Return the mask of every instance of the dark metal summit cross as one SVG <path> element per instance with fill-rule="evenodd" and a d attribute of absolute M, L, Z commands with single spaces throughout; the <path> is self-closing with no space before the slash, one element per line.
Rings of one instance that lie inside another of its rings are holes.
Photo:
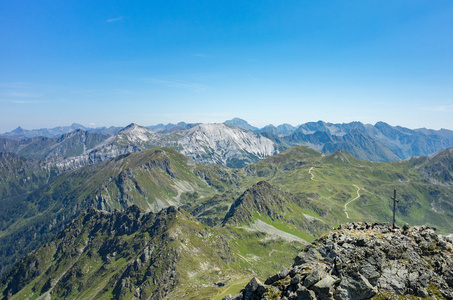
<path fill-rule="evenodd" d="M 396 204 L 398 201 L 396 195 L 396 189 L 394 189 L 394 196 L 392 198 L 394 202 L 393 205 L 393 229 L 395 229 L 395 216 L 396 208 Z"/>

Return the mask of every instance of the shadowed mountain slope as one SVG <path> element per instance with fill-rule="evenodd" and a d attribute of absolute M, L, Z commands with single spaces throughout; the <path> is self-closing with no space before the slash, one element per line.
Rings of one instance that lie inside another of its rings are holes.
<path fill-rule="evenodd" d="M 307 240 L 311 240 L 314 236 L 318 236 L 331 228 L 326 223 L 316 218 L 311 217 L 303 214 L 303 209 L 309 207 L 308 204 L 288 193 L 284 193 L 274 188 L 268 183 L 264 181 L 260 181 L 245 191 L 231 206 L 222 223 L 224 225 L 228 224 L 233 225 L 244 225 L 265 230 L 266 227 L 272 230 L 282 228 L 285 233 L 291 232 L 295 235 Z"/>
<path fill-rule="evenodd" d="M 59 158 L 79 156 L 87 150 L 92 148 L 99 144 L 107 138 L 107 136 L 99 133 L 91 133 L 78 129 L 62 135 L 58 137 L 48 138 L 50 137 L 37 137 L 18 140 L 14 140 L 6 138 L 0 138 L 0 152 L 7 152 L 14 153 L 23 157 L 42 160 L 50 158 L 61 157 Z"/>
<path fill-rule="evenodd" d="M 440 151 L 428 156 L 424 157 L 414 157 L 408 160 L 407 159 L 407 163 L 414 167 L 418 169 L 419 173 L 423 174 L 428 180 L 434 184 L 442 184 L 449 185 L 453 184 L 453 148 L 449 148 Z"/>

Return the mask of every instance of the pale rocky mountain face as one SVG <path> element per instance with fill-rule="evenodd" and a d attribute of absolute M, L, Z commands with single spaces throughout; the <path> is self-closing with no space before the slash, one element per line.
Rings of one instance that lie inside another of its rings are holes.
<path fill-rule="evenodd" d="M 131 124 L 117 134 L 110 137 L 100 144 L 79 156 L 65 159 L 55 162 L 58 167 L 64 169 L 69 169 L 106 160 L 125 154 L 158 147 L 168 147 L 176 150 L 198 163 L 207 164 L 219 164 L 232 167 L 241 167 L 278 153 L 276 144 L 267 138 L 252 132 L 236 127 L 231 127 L 224 124 L 202 124 L 188 130 L 164 134 L 159 134 L 135 124 Z"/>
<path fill-rule="evenodd" d="M 235 127 L 231 127 L 224 124 L 203 124 L 189 130 L 185 136 L 177 142 L 182 147 L 181 153 L 191 158 L 198 163 L 210 164 L 214 163 L 228 166 L 236 161 L 240 164 L 245 165 L 273 155 L 277 153 L 275 144 L 270 140 L 257 134 Z"/>
<path fill-rule="evenodd" d="M 118 145 L 127 144 L 125 145 L 133 144 L 137 145 L 144 146 L 149 142 L 154 140 L 158 138 L 156 133 L 144 127 L 140 126 L 136 124 L 131 124 L 122 130 L 115 136 L 112 137 L 112 140 L 115 140 Z"/>

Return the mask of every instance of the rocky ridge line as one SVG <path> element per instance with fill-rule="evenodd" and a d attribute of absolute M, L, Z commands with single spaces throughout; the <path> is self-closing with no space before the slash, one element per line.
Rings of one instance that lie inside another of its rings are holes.
<path fill-rule="evenodd" d="M 348 223 L 332 230 L 310 244 L 296 257 L 293 265 L 270 277 L 263 284 L 256 278 L 252 279 L 241 293 L 233 297 L 229 294 L 223 300 L 282 299 L 366 299 L 374 297 L 378 299 L 397 299 L 421 297 L 431 299 L 453 299 L 453 241 L 450 237 L 438 236 L 433 228 L 424 226 L 405 227 L 393 229 L 390 224 L 376 223 Z"/>

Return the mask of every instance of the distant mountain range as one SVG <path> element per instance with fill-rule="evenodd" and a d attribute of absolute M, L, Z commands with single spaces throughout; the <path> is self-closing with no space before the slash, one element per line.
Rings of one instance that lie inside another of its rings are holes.
<path fill-rule="evenodd" d="M 391 126 L 383 122 L 379 122 L 373 125 L 356 122 L 338 124 L 328 123 L 322 121 L 305 123 L 297 127 L 285 124 L 276 127 L 269 125 L 261 129 L 253 128 L 245 121 L 240 119 L 234 119 L 224 123 L 230 124 L 260 133 L 273 140 L 284 147 L 289 147 L 299 145 L 306 145 L 312 148 L 325 153 L 332 153 L 338 150 L 343 150 L 348 152 L 360 159 L 375 161 L 392 161 L 411 157 L 428 155 L 440 150 L 453 146 L 453 131 L 445 129 L 438 130 L 418 129 L 413 130 L 399 126 Z"/>
<path fill-rule="evenodd" d="M 77 123 L 74 123 L 70 126 L 60 126 L 53 128 L 46 128 L 29 130 L 21 128 L 20 126 L 10 132 L 6 132 L 0 135 L 0 137 L 11 139 L 18 140 L 37 137 L 41 137 L 54 138 L 71 132 L 77 130 L 81 130 L 86 131 L 92 133 L 96 133 L 110 136 L 116 134 L 124 128 L 122 127 L 113 127 L 115 126 L 105 127 L 89 128 Z M 176 124 L 170 123 L 166 125 L 162 124 L 147 126 L 145 127 L 155 132 L 162 133 L 168 133 L 176 131 L 186 130 L 201 124 L 202 123 L 190 123 L 180 122 Z"/>
<path fill-rule="evenodd" d="M 162 124 L 160 124 L 151 126 L 147 126 L 145 127 L 155 132 L 162 133 L 169 133 L 177 131 L 186 130 L 194 127 L 201 124 L 202 123 L 190 123 L 180 122 L 176 124 L 173 124 L 170 123 L 166 125 Z"/>
<path fill-rule="evenodd" d="M 0 137 L 0 152 L 14 153 L 23 157 L 42 160 L 44 159 L 60 157 L 71 157 L 80 155 L 104 141 L 108 136 L 103 134 L 84 131 L 79 128 L 68 133 L 65 133 L 57 137 L 46 137 L 42 136 L 22 139 L 11 139 L 3 137 Z"/>
<path fill-rule="evenodd" d="M 8 152 L 17 154 L 27 158 L 42 159 L 53 158 L 52 164 L 64 169 L 69 169 L 98 162 L 124 154 L 159 147 L 170 147 L 191 158 L 196 162 L 207 164 L 220 164 L 231 167 L 241 167 L 277 153 L 289 147 L 304 145 L 327 154 L 340 150 L 347 151 L 359 159 L 374 161 L 394 161 L 416 156 L 425 156 L 453 146 L 453 131 L 444 129 L 439 130 L 421 129 L 414 130 L 398 126 L 394 127 L 382 122 L 373 125 L 356 122 L 339 124 L 327 123 L 322 121 L 306 123 L 296 127 L 286 124 L 277 126 L 269 125 L 260 129 L 250 125 L 244 120 L 237 118 L 219 124 L 193 124 L 183 123 L 151 126 L 145 127 L 133 124 L 121 129 L 116 127 L 89 129 L 77 124 L 71 126 L 27 131 L 20 128 L 0 136 L 0 152 Z M 67 132 L 58 136 L 63 130 Z M 35 136 L 41 133 L 41 137 Z"/>
<path fill-rule="evenodd" d="M 37 137 L 46 137 L 51 138 L 56 137 L 69 132 L 79 129 L 86 131 L 90 129 L 74 122 L 71 126 L 60 126 L 53 128 L 48 128 L 28 130 L 24 129 L 19 126 L 13 131 L 0 134 L 0 137 L 4 137 L 12 139 L 21 139 Z"/>

